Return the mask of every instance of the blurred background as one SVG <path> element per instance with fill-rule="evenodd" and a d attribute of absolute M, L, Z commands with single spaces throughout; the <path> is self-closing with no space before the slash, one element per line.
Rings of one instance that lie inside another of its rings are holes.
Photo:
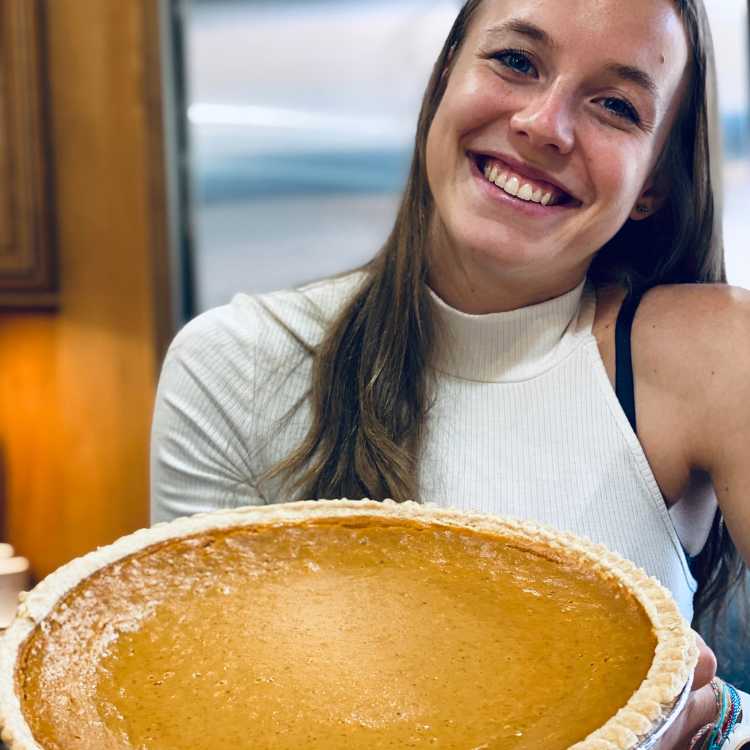
<path fill-rule="evenodd" d="M 203 0 L 184 5 L 190 155 L 194 192 L 195 305 L 200 310 L 225 302 L 240 285 L 253 291 L 272 290 L 350 268 L 372 256 L 389 232 L 409 164 L 419 104 L 434 61 L 461 4 L 453 0 L 420 0 L 247 2 Z"/>
<path fill-rule="evenodd" d="M 148 523 L 148 438 L 153 399 L 163 353 L 176 330 L 199 311 L 228 302 L 236 292 L 259 292 L 297 284 L 360 264 L 378 250 L 391 226 L 409 162 L 418 106 L 431 66 L 461 3 L 450 0 L 3 0 L 0 6 L 0 529 L 0 576 L 0 621 L 3 597 L 75 557 Z M 750 113 L 747 0 L 706 0 L 717 48 L 724 155 L 724 224 L 729 282 L 750 288 Z M 750 690 L 747 616 L 736 606 L 721 625 L 732 633 L 715 638 L 725 676 Z"/>

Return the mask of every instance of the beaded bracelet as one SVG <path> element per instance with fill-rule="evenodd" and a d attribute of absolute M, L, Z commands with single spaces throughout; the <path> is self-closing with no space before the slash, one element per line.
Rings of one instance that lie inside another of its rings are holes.
<path fill-rule="evenodd" d="M 715 677 L 710 683 L 716 700 L 717 708 L 717 719 L 713 722 L 702 727 L 694 736 L 690 743 L 689 750 L 719 750 L 742 718 L 742 707 L 740 697 L 736 689 L 731 685 Z"/>

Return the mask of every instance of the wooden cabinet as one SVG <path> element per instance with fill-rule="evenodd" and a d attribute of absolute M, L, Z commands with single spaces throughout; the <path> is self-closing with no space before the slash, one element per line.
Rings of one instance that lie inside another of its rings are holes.
<path fill-rule="evenodd" d="M 0 95 L 0 101 L 18 106 L 14 118 L 27 117 L 25 128 L 16 123 L 17 146 L 0 147 L 3 158 L 23 151 L 29 182 L 43 201 L 45 180 L 53 183 L 54 202 L 46 202 L 49 222 L 35 219 L 45 211 L 39 202 L 24 204 L 29 223 L 3 224 L 3 237 L 34 231 L 34 245 L 10 245 L 14 255 L 4 249 L 6 266 L 21 265 L 21 259 L 50 246 L 42 231 L 53 231 L 59 278 L 58 309 L 37 311 L 0 309 L 0 537 L 28 559 L 37 580 L 73 558 L 148 524 L 148 469 L 150 420 L 164 343 L 173 332 L 168 250 L 170 246 L 163 144 L 160 26 L 160 0 L 0 0 L 1 85 L 25 89 L 20 95 Z M 29 70 L 38 69 L 40 59 L 47 61 L 40 86 L 45 114 L 34 127 L 46 120 L 49 153 L 40 163 L 39 136 L 23 133 L 34 116 L 27 95 L 33 95 Z M 11 26 L 26 40 L 40 32 L 42 54 L 33 61 L 7 44 Z M 39 293 L 15 287 L 14 298 L 29 305 L 55 299 L 40 286 Z M 5 212 L 23 194 L 3 183 Z M 17 83 L 24 64 L 26 84 Z M 17 69 L 6 70 L 10 58 Z"/>
<path fill-rule="evenodd" d="M 45 107 L 46 74 L 44 56 L 44 22 L 41 4 L 36 0 L 1 0 L 0 5 L 0 307 L 53 307 L 56 303 L 56 271 L 51 204 L 51 181 L 48 168 L 48 135 Z"/>

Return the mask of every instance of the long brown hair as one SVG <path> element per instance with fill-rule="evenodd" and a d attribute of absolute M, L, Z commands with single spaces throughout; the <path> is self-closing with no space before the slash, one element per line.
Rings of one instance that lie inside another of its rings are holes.
<path fill-rule="evenodd" d="M 364 279 L 348 303 L 330 324 L 320 345 L 308 350 L 313 358 L 312 381 L 308 396 L 313 420 L 301 444 L 262 479 L 282 478 L 293 495 L 309 498 L 391 498 L 400 501 L 417 497 L 417 466 L 425 417 L 430 407 L 429 361 L 434 339 L 426 291 L 428 230 L 434 206 L 426 175 L 426 138 L 445 91 L 451 69 L 482 0 L 469 0 L 461 9 L 434 66 L 421 107 L 408 180 L 392 232 L 375 258 L 362 268 Z M 675 125 L 657 167 L 671 185 L 666 202 L 652 218 L 639 222 L 628 221 L 596 257 L 588 274 L 595 283 L 617 282 L 631 288 L 645 288 L 664 283 L 725 282 L 723 249 L 711 173 L 711 129 L 717 117 L 709 108 L 713 66 L 709 28 L 701 0 L 675 0 L 685 25 L 691 49 L 692 80 Z M 732 582 L 741 577 L 742 561 L 718 515 L 709 539 L 694 568 L 699 585 L 695 608 L 698 614 L 724 596 Z"/>

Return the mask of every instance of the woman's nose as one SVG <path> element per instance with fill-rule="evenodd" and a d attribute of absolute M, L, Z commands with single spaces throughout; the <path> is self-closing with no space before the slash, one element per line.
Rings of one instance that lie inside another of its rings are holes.
<path fill-rule="evenodd" d="M 530 145 L 539 148 L 551 148 L 562 154 L 568 153 L 573 149 L 575 141 L 573 118 L 569 98 L 563 91 L 552 87 L 536 94 L 512 116 L 510 124 L 513 131 L 518 137 L 527 139 Z"/>

